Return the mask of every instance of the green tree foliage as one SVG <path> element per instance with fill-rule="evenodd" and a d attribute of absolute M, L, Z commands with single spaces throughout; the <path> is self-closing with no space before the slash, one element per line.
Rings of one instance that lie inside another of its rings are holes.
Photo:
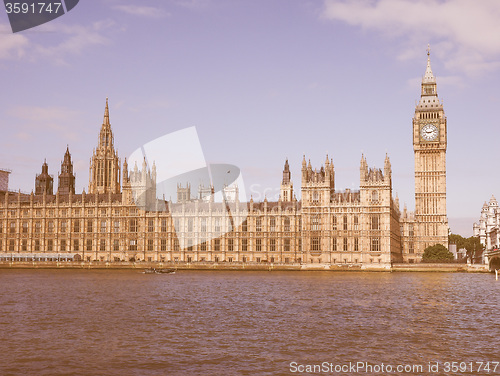
<path fill-rule="evenodd" d="M 449 244 L 456 244 L 457 248 L 457 250 L 459 250 L 463 248 L 466 248 L 466 245 L 467 239 L 457 234 L 450 234 L 449 237 Z"/>
<path fill-rule="evenodd" d="M 480 241 L 479 237 L 476 237 L 472 236 L 468 238 L 467 237 L 465 248 L 470 252 L 475 252 L 482 251 L 484 247 L 480 242 Z"/>
<path fill-rule="evenodd" d="M 454 258 L 453 254 L 444 246 L 441 244 L 435 244 L 437 245 L 430 246 L 425 249 L 422 258 L 422 262 L 431 263 L 435 262 L 438 263 L 448 262 L 452 262 Z"/>
<path fill-rule="evenodd" d="M 484 246 L 480 243 L 480 241 L 479 237 L 470 237 L 466 239 L 466 244 L 465 248 L 467 249 L 467 256 L 473 263 L 478 261 L 481 257 L 484 250 Z"/>
<path fill-rule="evenodd" d="M 472 259 L 480 257 L 485 247 L 480 243 L 479 237 L 472 236 L 468 238 L 465 238 L 457 234 L 449 234 L 449 244 L 456 244 L 458 250 L 465 248 L 467 250 L 466 255 L 467 253 L 467 258 Z"/>

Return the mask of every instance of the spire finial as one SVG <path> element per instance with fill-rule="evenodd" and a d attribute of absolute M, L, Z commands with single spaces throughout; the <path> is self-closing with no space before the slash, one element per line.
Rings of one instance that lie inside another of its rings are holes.
<path fill-rule="evenodd" d="M 108 97 L 106 97 L 106 104 L 105 108 L 104 119 L 103 124 L 105 125 L 109 125 L 109 112 L 108 101 Z"/>
<path fill-rule="evenodd" d="M 430 55 L 430 46 L 428 43 L 427 52 L 427 57 L 428 55 L 426 71 L 425 72 L 422 83 L 434 83 L 436 82 L 431 68 Z"/>

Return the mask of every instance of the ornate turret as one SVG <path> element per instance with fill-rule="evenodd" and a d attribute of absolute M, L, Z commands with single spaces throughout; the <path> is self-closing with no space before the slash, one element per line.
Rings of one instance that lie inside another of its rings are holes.
<path fill-rule="evenodd" d="M 284 167 L 280 193 L 280 200 L 286 202 L 292 201 L 293 197 L 293 184 L 291 178 L 291 173 L 289 168 L 288 159 L 286 159 Z"/>
<path fill-rule="evenodd" d="M 53 195 L 53 176 L 49 175 L 48 170 L 48 166 L 45 159 L 42 168 L 42 173 L 37 175 L 35 181 L 35 194 L 38 195 L 46 194 L 49 195 Z"/>
<path fill-rule="evenodd" d="M 303 156 L 302 165 L 302 170 L 301 168 L 302 175 L 302 179 L 303 181 L 307 180 L 307 165 L 305 155 Z"/>
<path fill-rule="evenodd" d="M 155 210 L 157 202 L 156 199 L 156 167 L 153 161 L 153 174 L 149 168 L 145 158 L 144 157 L 141 170 L 138 169 L 137 162 L 136 160 L 133 171 L 128 174 L 128 164 L 124 164 L 124 174 L 127 173 L 127 176 L 124 175 L 123 188 L 124 195 L 131 191 L 131 194 L 136 206 L 146 210 Z"/>
<path fill-rule="evenodd" d="M 392 172 L 390 160 L 387 153 L 386 154 L 386 155 L 384 163 L 384 174 L 385 178 L 389 184 L 391 183 L 392 179 Z"/>
<path fill-rule="evenodd" d="M 123 164 L 123 183 L 124 183 L 129 181 L 128 169 L 128 165 L 126 157 Z"/>
<path fill-rule="evenodd" d="M 73 172 L 73 164 L 71 160 L 71 155 L 69 151 L 69 146 L 68 146 L 63 160 L 61 164 L 61 172 L 58 177 L 59 181 L 58 190 L 59 194 L 64 195 L 71 194 L 69 193 L 75 194 L 75 176 Z"/>
<path fill-rule="evenodd" d="M 364 182 L 367 180 L 368 172 L 368 167 L 366 158 L 363 153 L 361 158 L 360 165 L 360 182 Z"/>
<path fill-rule="evenodd" d="M 324 172 L 325 170 L 325 180 L 331 182 L 332 186 L 334 182 L 334 170 L 333 161 L 330 161 L 328 158 L 328 154 L 326 156 Z"/>
<path fill-rule="evenodd" d="M 156 165 L 154 160 L 153 163 L 151 171 L 151 179 L 154 185 L 156 185 L 157 176 Z"/>
<path fill-rule="evenodd" d="M 290 184 L 291 180 L 291 175 L 289 167 L 288 159 L 286 159 L 284 167 L 283 174 L 282 185 L 286 185 Z"/>
<path fill-rule="evenodd" d="M 190 201 L 191 199 L 191 186 L 188 182 L 185 188 L 181 185 L 183 184 L 178 183 L 177 186 L 177 202 L 180 203 L 185 203 Z"/>

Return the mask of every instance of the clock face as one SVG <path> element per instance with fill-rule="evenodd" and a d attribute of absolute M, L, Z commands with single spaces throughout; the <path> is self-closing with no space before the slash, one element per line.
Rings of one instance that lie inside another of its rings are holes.
<path fill-rule="evenodd" d="M 437 139 L 438 135 L 438 129 L 435 125 L 431 124 L 427 124 L 421 128 L 421 138 L 427 141 L 433 141 Z"/>

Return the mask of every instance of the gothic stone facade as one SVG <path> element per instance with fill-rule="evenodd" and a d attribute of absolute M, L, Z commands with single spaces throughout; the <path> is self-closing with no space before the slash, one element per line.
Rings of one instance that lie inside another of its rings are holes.
<path fill-rule="evenodd" d="M 400 243 L 397 205 L 391 197 L 389 162 L 386 158 L 386 176 L 379 170 L 362 168 L 363 184 L 359 191 L 335 192 L 326 173 L 307 167 L 303 169 L 305 197 L 301 203 L 296 200 L 269 202 L 241 202 L 236 198 L 229 217 L 225 204 L 212 200 L 192 199 L 175 203 L 157 200 L 145 210 L 136 204 L 132 191 L 126 183 L 122 193 L 85 194 L 70 194 L 40 195 L 3 192 L 1 199 L 1 234 L 0 253 L 19 253 L 19 259 L 28 253 L 41 254 L 55 254 L 72 253 L 75 260 L 94 261 L 125 261 L 202 262 L 338 264 L 371 267 L 389 267 L 391 262 L 400 259 Z M 232 228 L 231 221 L 241 224 Z"/>
<path fill-rule="evenodd" d="M 69 255 L 72 260 L 117 262 L 122 261 L 262 263 L 296 264 L 327 267 L 334 265 L 361 268 L 389 268 L 392 262 L 418 262 L 426 245 L 438 243 L 447 245 L 446 192 L 445 154 L 446 150 L 446 122 L 428 59 L 427 69 L 422 82 L 422 93 L 413 122 L 413 138 L 415 157 L 415 191 L 416 211 L 412 214 L 405 209 L 400 213 L 398 199 L 392 196 L 392 174 L 390 160 L 386 155 L 383 169 L 369 168 L 365 156 L 360 159 L 360 190 L 335 191 L 334 161 L 327 158 L 323 166 L 314 169 L 303 157 L 301 175 L 301 202 L 295 198 L 289 165 L 285 161 L 279 201 L 273 202 L 240 202 L 237 187 L 227 187 L 226 202 L 215 202 L 212 188 L 200 187 L 197 199 L 191 196 L 190 187 L 179 182 L 177 202 L 156 199 L 156 165 L 149 169 L 144 161 L 141 171 L 136 165 L 129 174 L 126 158 L 122 169 L 114 144 L 107 101 L 97 147 L 91 159 L 88 193 L 74 194 L 75 182 L 69 147 L 64 157 L 57 192 L 53 193 L 53 179 L 45 162 L 36 178 L 35 194 L 12 193 L 7 190 L 0 192 L 0 259 L 41 260 Z"/>

